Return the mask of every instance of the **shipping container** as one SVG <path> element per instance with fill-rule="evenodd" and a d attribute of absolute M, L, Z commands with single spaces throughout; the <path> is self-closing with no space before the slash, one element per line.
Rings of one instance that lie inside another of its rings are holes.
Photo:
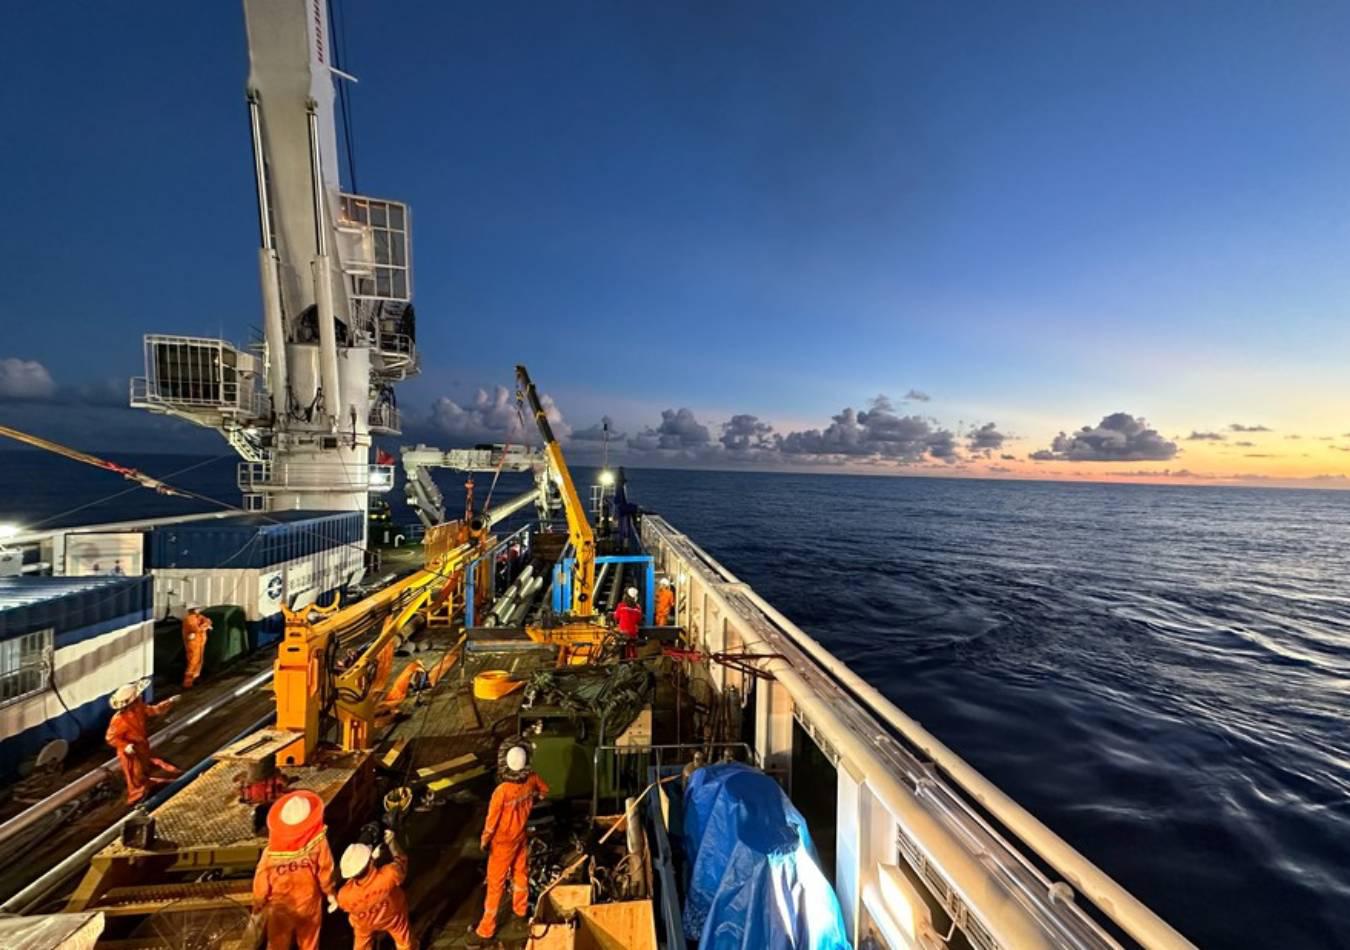
<path fill-rule="evenodd" d="M 146 536 L 146 563 L 149 569 L 255 569 L 299 559 L 344 546 L 361 549 L 363 541 L 363 514 L 358 511 L 282 511 L 262 514 L 247 514 L 225 520 L 181 523 L 153 528 Z"/>
<path fill-rule="evenodd" d="M 40 751 L 58 739 L 68 744 L 99 741 L 112 713 L 107 700 L 118 686 L 153 674 L 153 580 L 150 576 L 22 577 L 0 578 L 0 780 L 13 780 L 31 765 Z"/>

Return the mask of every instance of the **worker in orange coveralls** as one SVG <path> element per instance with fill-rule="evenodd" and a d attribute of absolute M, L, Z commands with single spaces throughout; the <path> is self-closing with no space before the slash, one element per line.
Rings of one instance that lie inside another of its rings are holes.
<path fill-rule="evenodd" d="M 192 687 L 196 679 L 200 676 L 207 638 L 213 627 L 212 622 L 195 606 L 191 606 L 182 622 L 182 633 L 186 657 L 186 662 L 182 688 L 187 689 Z"/>
<path fill-rule="evenodd" d="M 353 950 L 371 950 L 380 931 L 389 934 L 398 950 L 416 950 L 417 942 L 410 929 L 406 895 L 400 886 L 406 878 L 408 861 L 406 855 L 398 846 L 394 831 L 386 829 L 383 840 L 392 857 L 392 862 L 377 867 L 374 862 L 380 851 L 362 843 L 351 844 L 343 853 L 340 864 L 341 876 L 348 881 L 338 891 L 337 904 L 348 913 L 354 936 Z"/>
<path fill-rule="evenodd" d="M 119 687 L 110 698 L 110 704 L 115 711 L 109 724 L 105 737 L 107 743 L 114 748 L 125 778 L 128 803 L 134 805 L 143 799 L 149 791 L 152 783 L 167 783 L 169 778 L 151 775 L 152 769 L 156 767 L 175 776 L 181 771 L 170 763 L 152 755 L 148 735 L 148 720 L 163 714 L 176 704 L 178 696 L 151 706 L 144 701 L 143 694 L 149 683 L 148 678 Z"/>
<path fill-rule="evenodd" d="M 309 789 L 288 792 L 274 803 L 268 814 L 269 844 L 256 868 L 253 886 L 253 914 L 259 915 L 266 911 L 267 950 L 290 950 L 294 942 L 302 950 L 317 950 L 323 914 L 323 896 L 327 895 L 329 912 L 336 909 L 333 856 L 327 840 L 321 799 Z"/>
<path fill-rule="evenodd" d="M 655 598 L 654 609 L 654 621 L 657 626 L 662 626 L 666 625 L 673 611 L 675 604 L 675 596 L 672 584 L 669 578 L 662 578 Z"/>
<path fill-rule="evenodd" d="M 496 934 L 498 911 L 508 875 L 512 885 L 512 910 L 517 917 L 526 916 L 529 900 L 527 822 L 535 802 L 547 796 L 549 787 L 528 767 L 528 754 L 523 746 L 513 746 L 507 754 L 501 781 L 493 792 L 481 839 L 482 848 L 490 853 L 487 868 L 484 914 L 475 931 L 482 939 L 490 939 Z"/>

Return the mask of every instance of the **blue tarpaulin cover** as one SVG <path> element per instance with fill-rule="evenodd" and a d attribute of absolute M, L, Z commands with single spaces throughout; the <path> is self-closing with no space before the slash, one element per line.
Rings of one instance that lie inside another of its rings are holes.
<path fill-rule="evenodd" d="M 690 876 L 682 922 L 687 935 L 699 934 L 699 947 L 720 950 L 775 950 L 780 947 L 807 950 L 841 950 L 849 947 L 839 902 L 816 861 L 805 820 L 773 779 L 756 769 L 736 762 L 702 767 L 690 777 L 685 792 L 684 839 Z"/>

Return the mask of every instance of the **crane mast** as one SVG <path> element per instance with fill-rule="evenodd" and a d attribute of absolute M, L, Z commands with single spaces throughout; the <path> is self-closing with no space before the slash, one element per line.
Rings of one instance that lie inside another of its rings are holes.
<path fill-rule="evenodd" d="M 156 334 L 145 337 L 146 375 L 132 381 L 131 404 L 219 430 L 242 457 L 238 482 L 250 510 L 367 510 L 370 491 L 386 491 L 392 484 L 392 469 L 368 464 L 372 435 L 400 431 L 393 385 L 418 371 L 413 310 L 409 210 L 404 203 L 344 192 L 340 178 L 335 82 L 352 80 L 333 66 L 326 0 L 243 0 L 250 64 L 246 90 L 259 227 L 258 265 L 261 289 L 263 340 L 239 348 L 225 340 Z"/>

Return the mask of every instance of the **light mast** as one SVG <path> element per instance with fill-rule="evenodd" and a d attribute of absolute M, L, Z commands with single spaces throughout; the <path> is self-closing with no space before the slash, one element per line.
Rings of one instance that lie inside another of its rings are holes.
<path fill-rule="evenodd" d="M 292 509 L 367 510 L 369 492 L 390 489 L 393 469 L 368 462 L 372 434 L 399 432 L 393 385 L 418 371 L 411 289 L 410 217 L 406 204 L 353 194 L 340 187 L 334 82 L 352 80 L 332 65 L 326 0 L 243 0 L 251 65 L 246 89 L 256 186 L 264 339 L 246 350 L 219 339 L 155 334 L 145 337 L 145 376 L 132 380 L 131 404 L 219 430 L 242 457 L 238 480 L 248 509 L 264 511 Z"/>

